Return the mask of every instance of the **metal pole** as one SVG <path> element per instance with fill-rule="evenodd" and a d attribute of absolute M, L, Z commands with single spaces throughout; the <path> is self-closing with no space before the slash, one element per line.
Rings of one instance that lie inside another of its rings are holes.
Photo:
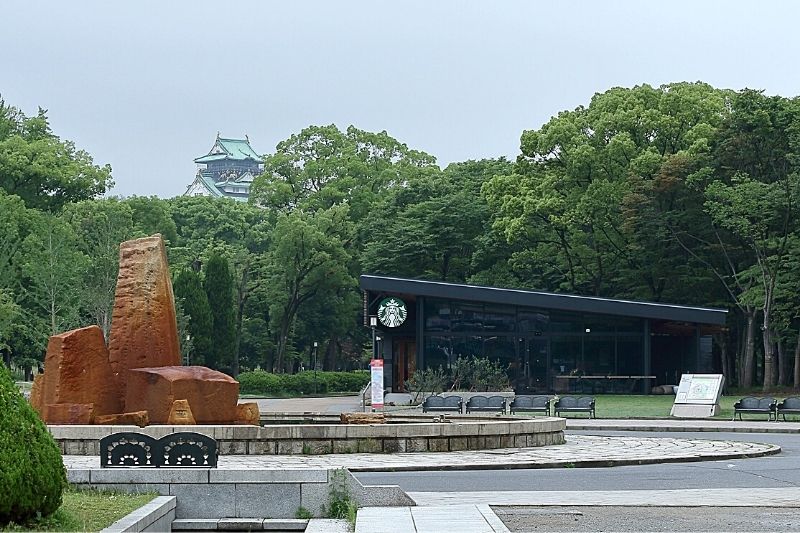
<path fill-rule="evenodd" d="M 318 393 L 317 392 L 317 349 L 318 345 L 317 341 L 313 341 L 313 350 L 314 378 L 314 394 Z"/>

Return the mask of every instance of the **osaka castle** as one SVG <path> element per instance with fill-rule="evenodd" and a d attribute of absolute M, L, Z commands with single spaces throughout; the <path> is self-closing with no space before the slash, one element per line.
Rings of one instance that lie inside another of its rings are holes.
<path fill-rule="evenodd" d="M 243 139 L 221 138 L 218 132 L 214 145 L 206 155 L 193 159 L 198 166 L 197 172 L 194 180 L 188 187 L 183 196 L 204 196 L 233 198 L 238 201 L 247 202 L 250 187 L 255 177 L 263 171 L 262 157 L 254 151 L 247 136 Z"/>

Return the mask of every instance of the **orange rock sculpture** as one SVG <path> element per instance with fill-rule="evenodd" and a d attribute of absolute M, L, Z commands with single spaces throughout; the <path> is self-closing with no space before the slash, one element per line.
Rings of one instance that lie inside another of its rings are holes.
<path fill-rule="evenodd" d="M 148 412 L 151 423 L 168 423 L 171 407 L 177 398 L 187 400 L 197 424 L 216 423 L 233 423 L 237 418 L 237 407 L 239 388 L 239 383 L 231 377 L 223 373 L 199 366 L 172 366 L 170 367 L 140 368 L 128 370 L 125 406 L 128 411 L 144 410 Z"/>
<path fill-rule="evenodd" d="M 237 409 L 237 423 L 243 424 L 256 425 L 256 426 L 260 425 L 260 411 L 257 403 L 253 402 L 247 402 L 245 403 L 238 404 Z"/>
<path fill-rule="evenodd" d="M 44 375 L 36 376 L 31 393 L 31 403 L 46 422 L 77 424 L 134 424 L 142 427 L 152 423 L 259 423 L 258 406 L 252 403 L 237 407 L 239 384 L 231 376 L 203 367 L 181 367 L 173 291 L 162 237 L 157 234 L 151 237 L 123 242 L 120 247 L 120 263 L 108 350 L 100 329 L 96 325 L 52 336 L 48 344 Z"/>
<path fill-rule="evenodd" d="M 36 374 L 34 378 L 31 389 L 30 400 L 31 405 L 37 412 L 42 419 L 44 419 L 44 405 L 42 401 L 44 376 L 44 374 Z"/>
<path fill-rule="evenodd" d="M 193 416 L 191 408 L 187 400 L 182 399 L 174 401 L 169 413 L 167 423 L 173 425 L 194 425 L 196 422 Z"/>
<path fill-rule="evenodd" d="M 120 246 L 120 263 L 115 296 L 109 345 L 109 359 L 115 375 L 119 377 L 120 387 L 124 396 L 126 373 L 128 369 L 167 366 L 181 365 L 173 292 L 163 241 L 160 234 L 149 237 L 123 242 Z M 136 410 L 126 406 L 128 411 Z"/>
<path fill-rule="evenodd" d="M 94 420 L 94 424 L 109 425 L 135 425 L 139 427 L 146 427 L 149 423 L 149 417 L 147 411 L 137 411 L 135 412 L 131 412 L 107 415 L 96 416 Z"/>
<path fill-rule="evenodd" d="M 38 402 L 40 406 L 50 406 L 58 404 L 93 404 L 93 415 L 117 413 L 122 410 L 121 398 L 117 384 L 109 363 L 107 350 L 101 329 L 97 326 L 90 326 L 55 335 L 50 337 L 45 360 L 45 372 L 42 378 L 37 377 L 40 384 L 36 401 L 32 392 L 32 402 Z M 44 421 L 53 422 L 48 414 L 52 411 L 48 408 L 44 410 Z"/>
<path fill-rule="evenodd" d="M 93 404 L 63 403 L 58 404 L 50 404 L 45 406 L 45 420 L 50 423 L 59 424 L 93 424 Z"/>

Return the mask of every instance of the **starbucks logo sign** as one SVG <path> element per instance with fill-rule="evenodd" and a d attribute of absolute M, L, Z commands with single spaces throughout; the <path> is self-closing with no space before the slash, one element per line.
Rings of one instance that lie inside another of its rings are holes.
<path fill-rule="evenodd" d="M 384 298 L 379 304 L 378 311 L 378 318 L 381 324 L 391 328 L 398 327 L 403 324 L 407 317 L 407 309 L 405 304 L 401 299 L 394 297 Z"/>

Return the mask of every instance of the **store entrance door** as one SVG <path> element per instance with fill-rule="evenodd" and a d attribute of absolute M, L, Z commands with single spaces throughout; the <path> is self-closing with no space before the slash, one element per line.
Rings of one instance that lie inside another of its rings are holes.
<path fill-rule="evenodd" d="M 395 392 L 401 392 L 405 391 L 405 383 L 416 370 L 416 342 L 414 338 L 410 337 L 398 337 L 393 340 L 393 377 L 392 390 Z"/>
<path fill-rule="evenodd" d="M 519 379 L 515 382 L 515 391 L 521 394 L 530 393 L 548 393 L 552 389 L 548 374 L 549 342 L 547 338 L 539 336 L 535 337 L 519 338 L 519 349 L 522 366 Z"/>

